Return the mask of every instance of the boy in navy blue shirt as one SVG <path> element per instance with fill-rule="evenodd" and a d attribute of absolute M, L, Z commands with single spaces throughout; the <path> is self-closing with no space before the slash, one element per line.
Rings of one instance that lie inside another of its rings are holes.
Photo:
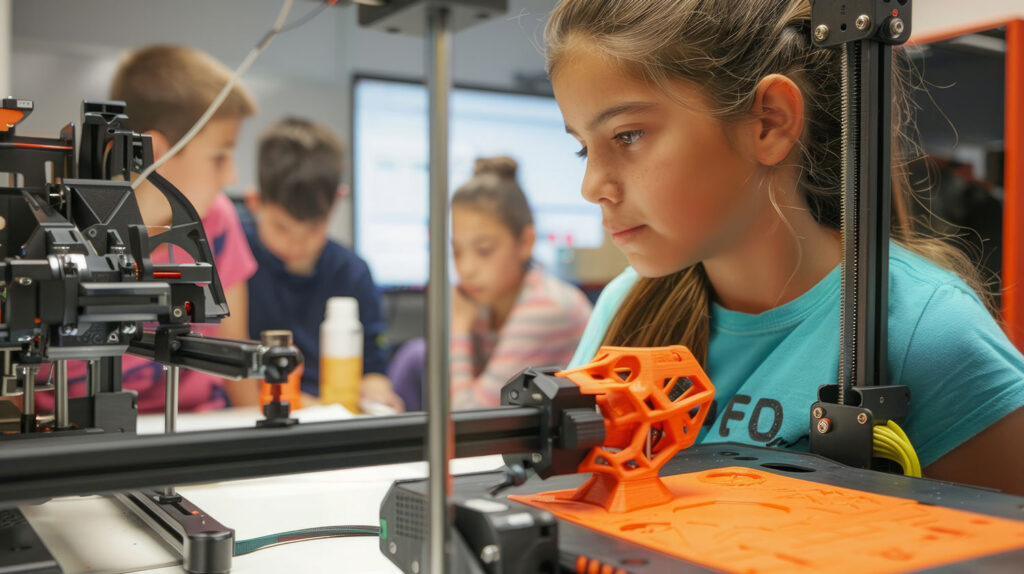
<path fill-rule="evenodd" d="M 340 141 L 325 127 L 304 119 L 287 118 L 270 126 L 261 136 L 258 157 L 259 192 L 247 194 L 246 204 L 255 217 L 255 225 L 246 225 L 246 235 L 259 267 L 249 281 L 249 327 L 252 338 L 267 329 L 289 329 L 305 358 L 302 392 L 319 395 L 320 344 L 319 327 L 324 318 L 326 302 L 330 297 L 345 296 L 358 299 L 359 318 L 365 332 L 361 400 L 385 404 L 401 412 L 403 406 L 387 377 L 387 356 L 380 340 L 386 327 L 380 296 L 366 263 L 350 250 L 327 237 L 328 216 L 337 198 L 342 174 L 342 147 Z"/>

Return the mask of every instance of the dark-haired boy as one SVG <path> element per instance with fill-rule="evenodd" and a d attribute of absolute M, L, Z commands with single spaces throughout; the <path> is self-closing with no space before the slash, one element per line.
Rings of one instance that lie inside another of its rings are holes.
<path fill-rule="evenodd" d="M 337 296 L 355 297 L 359 303 L 359 318 L 364 330 L 362 399 L 403 410 L 402 400 L 393 392 L 390 380 L 386 376 L 387 356 L 381 340 L 386 326 L 380 296 L 365 262 L 352 251 L 327 238 L 328 217 L 337 198 L 342 175 L 343 154 L 341 143 L 328 128 L 305 119 L 287 118 L 270 126 L 261 136 L 258 157 L 259 191 L 246 195 L 246 204 L 255 217 L 255 226 L 246 228 L 246 236 L 260 268 L 249 280 L 249 327 L 252 334 L 268 329 L 290 329 L 305 358 L 302 392 L 319 395 L 319 329 L 328 299 Z"/>

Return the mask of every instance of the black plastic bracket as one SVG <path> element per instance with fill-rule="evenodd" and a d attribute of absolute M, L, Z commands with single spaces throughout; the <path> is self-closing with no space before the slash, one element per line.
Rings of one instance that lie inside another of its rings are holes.
<path fill-rule="evenodd" d="M 907 415 L 910 399 L 910 389 L 902 385 L 870 386 L 853 386 L 846 398 L 846 404 L 837 404 L 838 394 L 838 385 L 826 385 L 819 388 L 819 401 L 812 405 L 810 423 L 810 451 L 848 465 L 863 468 L 872 468 L 875 421 L 901 420 Z"/>
<path fill-rule="evenodd" d="M 534 470 L 542 477 L 573 473 L 591 448 L 602 444 L 605 438 L 603 417 L 596 409 L 596 402 L 593 396 L 582 394 L 578 386 L 570 380 L 554 375 L 561 369 L 557 367 L 526 368 L 503 387 L 501 394 L 502 405 L 530 407 L 537 407 L 541 415 L 540 450 L 530 453 L 504 454 L 505 463 L 510 467 L 517 464 Z"/>
<path fill-rule="evenodd" d="M 812 0 L 812 38 L 815 45 L 825 47 L 859 40 L 872 39 L 889 44 L 901 44 L 909 38 L 911 31 L 911 2 L 907 0 Z"/>

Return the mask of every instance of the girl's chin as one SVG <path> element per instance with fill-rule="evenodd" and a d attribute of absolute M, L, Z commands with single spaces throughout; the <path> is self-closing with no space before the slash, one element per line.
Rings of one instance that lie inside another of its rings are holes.
<path fill-rule="evenodd" d="M 659 260 L 655 258 L 642 256 L 638 254 L 627 254 L 627 259 L 631 267 L 642 277 L 652 279 L 662 277 L 675 273 L 685 268 L 673 262 Z"/>

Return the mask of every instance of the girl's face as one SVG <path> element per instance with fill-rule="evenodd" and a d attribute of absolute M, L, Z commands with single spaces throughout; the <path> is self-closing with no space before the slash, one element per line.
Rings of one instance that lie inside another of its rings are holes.
<path fill-rule="evenodd" d="M 525 265 L 531 256 L 533 240 L 532 229 L 527 228 L 518 239 L 507 226 L 489 213 L 463 206 L 455 206 L 452 210 L 452 242 L 454 261 L 459 280 L 459 288 L 469 297 L 477 303 L 490 305 L 517 294 L 523 276 Z"/>
<path fill-rule="evenodd" d="M 583 198 L 600 206 L 604 225 L 637 272 L 646 277 L 664 276 L 720 254 L 739 242 L 768 205 L 767 194 L 759 191 L 759 164 L 743 148 L 742 138 L 731 138 L 730 126 L 710 116 L 704 98 L 696 87 L 680 81 L 670 85 L 671 96 L 659 87 L 632 76 L 590 44 L 582 40 L 568 49 L 552 78 L 555 95 L 565 121 L 567 132 L 580 142 L 587 165 L 582 187 Z"/>

